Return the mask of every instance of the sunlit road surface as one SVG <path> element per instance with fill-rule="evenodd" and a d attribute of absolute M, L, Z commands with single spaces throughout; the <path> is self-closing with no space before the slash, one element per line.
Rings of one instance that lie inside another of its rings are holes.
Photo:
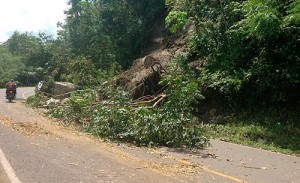
<path fill-rule="evenodd" d="M 11 182 L 34 183 L 89 182 L 87 183 L 106 182 L 203 182 L 294 182 L 300 182 L 300 162 L 299 157 L 289 156 L 219 141 L 212 141 L 213 146 L 204 150 L 188 150 L 164 148 L 143 148 L 104 142 L 100 140 L 83 134 L 62 126 L 55 121 L 41 115 L 38 111 L 27 108 L 24 104 L 25 99 L 34 93 L 32 88 L 19 88 L 17 99 L 12 103 L 8 103 L 4 97 L 4 90 L 0 90 L 0 157 L 1 161 L 0 174 L 0 183 Z"/>

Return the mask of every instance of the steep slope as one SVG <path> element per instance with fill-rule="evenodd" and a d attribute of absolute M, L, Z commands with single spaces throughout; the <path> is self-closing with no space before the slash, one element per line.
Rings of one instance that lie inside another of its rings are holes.
<path fill-rule="evenodd" d="M 167 11 L 161 14 L 161 15 L 154 24 L 151 30 L 151 37 L 149 46 L 142 52 L 144 53 L 143 57 L 136 59 L 134 63 L 130 69 L 122 73 L 119 77 L 117 81 L 117 85 L 123 87 L 127 90 L 131 91 L 131 96 L 135 99 L 143 96 L 150 95 L 157 95 L 161 90 L 163 86 L 159 86 L 159 82 L 163 73 L 168 72 L 168 66 L 173 57 L 177 54 L 184 53 L 186 50 L 186 40 L 188 35 L 193 28 L 193 26 L 189 26 L 180 32 L 176 34 L 170 34 L 167 29 L 165 23 L 165 18 L 168 12 Z"/>

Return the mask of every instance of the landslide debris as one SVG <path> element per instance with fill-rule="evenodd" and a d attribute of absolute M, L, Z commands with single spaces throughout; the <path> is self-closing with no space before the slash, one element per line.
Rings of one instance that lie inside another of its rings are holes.
<path fill-rule="evenodd" d="M 163 74 L 168 72 L 168 66 L 175 55 L 180 54 L 184 54 L 187 48 L 186 44 L 188 36 L 194 30 L 194 26 L 191 24 L 186 27 L 178 33 L 172 34 L 168 32 L 164 21 L 167 14 L 163 14 L 156 22 L 151 30 L 152 32 L 151 43 L 149 47 L 145 49 L 145 53 L 150 52 L 135 60 L 133 64 L 130 69 L 122 73 L 118 78 L 116 82 L 116 86 L 121 86 L 127 90 L 127 91 L 131 91 L 131 96 L 134 100 L 144 96 L 153 96 L 159 95 L 162 91 L 164 86 L 161 86 L 159 83 Z"/>

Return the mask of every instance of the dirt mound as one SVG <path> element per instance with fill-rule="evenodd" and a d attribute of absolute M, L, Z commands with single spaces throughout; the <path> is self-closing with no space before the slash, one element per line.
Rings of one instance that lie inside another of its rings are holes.
<path fill-rule="evenodd" d="M 122 86 L 127 90 L 131 90 L 133 94 L 131 94 L 134 99 L 147 95 L 154 95 L 163 87 L 158 84 L 161 78 L 161 74 L 166 71 L 167 65 L 172 58 L 172 54 L 166 50 L 160 50 L 142 58 L 137 59 L 134 63 L 130 70 L 128 70 L 122 73 L 117 81 L 117 85 Z"/>
<path fill-rule="evenodd" d="M 162 14 L 162 15 L 153 26 L 152 33 L 152 43 L 156 44 L 150 44 L 148 49 L 147 47 L 143 53 L 150 53 L 140 58 L 135 60 L 131 68 L 120 75 L 117 80 L 116 84 L 125 88 L 126 90 L 131 91 L 131 95 L 133 99 L 136 99 L 148 95 L 157 95 L 162 90 L 163 86 L 159 85 L 161 78 L 162 74 L 168 72 L 168 65 L 175 55 L 186 52 L 186 42 L 188 35 L 193 31 L 193 26 L 189 25 L 180 32 L 176 34 L 171 34 L 166 31 L 165 18 L 167 14 Z"/>

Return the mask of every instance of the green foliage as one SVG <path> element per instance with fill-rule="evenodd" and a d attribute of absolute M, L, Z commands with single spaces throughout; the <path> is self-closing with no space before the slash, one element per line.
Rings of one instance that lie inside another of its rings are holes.
<path fill-rule="evenodd" d="M 116 65 L 117 64 L 112 64 L 111 67 L 104 70 L 98 69 L 97 71 L 95 64 L 90 60 L 84 57 L 77 57 L 79 58 L 72 59 L 68 65 L 68 66 L 65 73 L 61 75 L 60 79 L 76 84 L 78 87 L 83 88 L 94 88 L 109 80 L 113 79 L 120 71 L 120 66 Z"/>
<path fill-rule="evenodd" d="M 89 131 L 101 137 L 113 140 L 122 138 L 121 136 L 127 132 L 130 128 L 130 123 L 132 123 L 131 118 L 130 108 L 128 106 L 129 99 L 128 98 L 128 93 L 125 92 L 119 89 L 112 90 L 108 87 L 109 90 L 104 94 L 107 99 L 107 104 L 101 105 L 96 108 L 93 112 L 93 119 L 90 126 Z"/>
<path fill-rule="evenodd" d="M 196 147 L 200 148 L 207 145 L 208 142 L 206 138 L 203 137 L 203 133 L 200 127 L 195 125 L 195 119 L 190 119 L 182 113 L 175 113 L 175 111 L 170 111 L 166 106 L 161 109 L 150 109 L 145 107 L 141 107 L 136 110 L 132 117 L 135 122 L 129 132 L 124 134 L 130 139 L 131 137 L 136 144 L 145 145 L 163 145 L 175 147 L 185 146 L 192 147 Z"/>
<path fill-rule="evenodd" d="M 299 39 L 297 39 L 300 35 L 293 27 L 286 27 L 286 20 L 284 16 L 288 10 L 283 11 L 278 8 L 281 4 L 275 1 L 262 1 L 250 0 L 245 2 L 242 8 L 245 15 L 246 16 L 230 28 L 237 32 L 232 32 L 234 36 L 239 37 L 240 41 L 247 43 L 251 42 L 251 44 L 244 45 L 244 49 L 238 49 L 241 50 L 250 50 L 252 54 L 248 59 L 244 61 L 247 65 L 244 67 L 243 86 L 241 92 L 250 93 L 247 89 L 255 87 L 257 88 L 257 95 L 249 94 L 255 98 L 261 100 L 260 96 L 269 98 L 271 100 L 263 100 L 263 101 L 275 103 L 292 103 L 299 100 L 299 98 L 295 96 L 295 91 L 300 90 L 297 86 L 299 82 L 299 76 L 296 70 L 300 70 L 299 63 L 299 52 L 295 51 L 299 49 Z M 291 92 L 289 92 L 285 89 L 289 87 Z M 269 95 L 272 90 L 273 94 Z"/>
<path fill-rule="evenodd" d="M 299 26 L 300 24 L 300 0 L 295 0 L 295 1 L 290 4 L 289 4 L 287 12 L 288 12 L 288 14 L 285 18 L 284 20 L 286 24 L 286 25 Z"/>
<path fill-rule="evenodd" d="M 191 104 L 195 104 L 198 101 L 204 99 L 204 96 L 201 94 L 199 84 L 196 77 L 194 72 L 189 69 L 185 64 L 186 63 L 186 59 L 184 56 L 180 55 L 173 61 L 170 67 L 170 71 L 164 77 L 160 83 L 168 87 L 166 91 L 168 96 L 168 100 L 165 105 L 170 110 L 174 113 L 174 115 L 178 113 L 178 115 L 185 114 L 189 114 L 190 110 Z"/>
<path fill-rule="evenodd" d="M 23 33 L 16 32 L 5 42 L 5 44 L 1 45 L 1 49 L 7 50 L 8 53 L 11 54 L 11 58 L 20 60 L 20 64 L 15 66 L 10 64 L 6 65 L 17 71 L 13 74 L 17 75 L 14 78 L 19 81 L 23 85 L 34 85 L 39 81 L 44 80 L 48 77 L 52 77 L 57 80 L 59 80 L 61 74 L 65 72 L 66 66 L 70 56 L 69 51 L 62 42 L 53 40 L 53 38 L 41 32 L 38 36 L 31 35 L 33 34 L 27 32 Z"/>
<path fill-rule="evenodd" d="M 36 95 L 28 97 L 27 101 L 26 99 L 26 104 L 31 107 L 37 108 L 41 106 L 42 103 L 46 100 L 47 100 L 47 97 L 44 96 L 40 94 L 36 94 Z"/>
<path fill-rule="evenodd" d="M 0 80 L 1 84 L 12 78 L 19 80 L 23 84 L 31 85 L 41 80 L 46 81 L 45 86 L 56 80 L 67 80 L 86 88 L 102 85 L 97 94 L 89 90 L 72 94 L 68 107 L 57 108 L 52 111 L 54 116 L 82 123 L 90 132 L 109 139 L 130 141 L 142 145 L 158 144 L 172 146 L 203 146 L 207 141 L 202 135 L 202 129 L 197 126 L 197 120 L 191 113 L 191 106 L 204 99 L 204 93 L 209 97 L 210 93 L 220 95 L 227 100 L 223 105 L 232 106 L 251 106 L 255 105 L 293 107 L 298 106 L 300 101 L 300 51 L 300 39 L 299 24 L 300 0 L 281 1 L 275 0 L 193 0 L 189 1 L 173 0 L 148 0 L 144 1 L 128 0 L 117 1 L 109 0 L 68 0 L 71 7 L 66 13 L 66 23 L 62 24 L 56 40 L 45 34 L 34 36 L 30 33 L 21 33 L 17 32 L 4 44 L 0 46 Z M 129 101 L 128 94 L 118 88 L 112 88 L 111 83 L 105 81 L 114 77 L 120 68 L 129 68 L 135 58 L 139 56 L 143 48 L 147 47 L 147 41 L 150 35 L 150 29 L 158 15 L 165 11 L 165 3 L 173 8 L 165 20 L 173 33 L 189 23 L 196 27 L 193 35 L 189 38 L 187 58 L 181 56 L 171 65 L 171 69 L 162 80 L 162 84 L 167 86 L 166 92 L 168 99 L 159 109 L 155 109 L 142 106 L 132 108 L 128 106 Z M 186 67 L 188 61 L 197 60 L 201 62 L 201 69 L 194 73 Z M 261 128 L 254 125 L 249 127 L 250 131 L 258 131 L 252 136 L 261 136 L 274 122 L 269 126 Z M 39 105 L 41 98 L 30 98 L 29 102 L 35 106 Z M 100 94 L 105 102 L 100 104 L 96 102 L 96 96 Z M 284 128 L 284 124 L 277 127 Z M 299 122 L 295 121 L 293 125 Z"/>
<path fill-rule="evenodd" d="M 28 57 L 35 53 L 36 51 L 40 51 L 39 48 L 39 42 L 37 38 L 30 33 L 27 32 L 23 33 L 17 31 L 7 40 L 6 45 L 6 46 L 11 53 L 15 55 L 21 56 Z"/>
<path fill-rule="evenodd" d="M 46 54 L 44 51 L 44 46 L 41 38 L 35 36 L 30 33 L 27 32 L 23 33 L 15 32 L 7 41 L 5 45 L 5 46 L 14 56 L 18 56 L 22 59 L 22 63 L 26 66 L 22 71 L 18 73 L 18 79 L 22 83 L 26 85 L 31 85 L 29 84 L 35 83 L 42 79 L 41 77 L 45 74 L 43 68 L 45 64 L 47 57 L 46 59 Z M 44 35 L 41 32 L 40 36 Z"/>
<path fill-rule="evenodd" d="M 89 60 L 83 57 L 78 57 L 80 58 L 75 59 L 70 63 L 69 70 L 70 74 L 66 76 L 65 76 L 67 81 L 68 80 L 75 84 L 79 86 L 94 86 L 97 84 L 98 84 L 96 79 L 96 69 L 93 63 Z"/>
<path fill-rule="evenodd" d="M 177 147 L 181 146 L 196 147 L 202 147 L 208 144 L 207 139 L 203 137 L 201 128 L 195 125 L 195 119 L 192 119 L 192 115 L 187 117 L 184 113 L 177 110 L 169 110 L 169 105 L 164 106 L 162 109 L 155 109 L 144 107 L 139 107 L 135 109 L 128 107 L 128 94 L 127 94 L 120 90 L 116 90 L 114 95 L 109 98 L 109 104 L 99 106 L 94 112 L 94 116 L 89 128 L 89 132 L 111 140 L 120 140 L 134 143 L 138 145 L 163 145 Z"/>
<path fill-rule="evenodd" d="M 66 24 L 62 26 L 64 29 L 61 33 L 63 39 L 67 40 L 70 44 L 73 53 L 77 56 L 82 55 L 92 60 L 97 69 L 104 69 L 109 68 L 116 62 L 124 68 L 127 68 L 132 62 L 133 58 L 136 58 L 141 52 L 145 45 L 150 27 L 153 23 L 154 18 L 156 14 L 164 9 L 164 0 L 149 0 L 143 1 L 127 0 L 119 1 L 105 0 L 85 1 L 69 0 L 71 7 L 67 13 L 67 17 Z"/>
<path fill-rule="evenodd" d="M 185 25 L 186 25 L 187 21 L 187 12 L 179 11 L 173 11 L 171 12 L 170 12 L 166 19 L 166 24 L 169 28 L 170 26 L 170 31 L 173 33 L 177 32 L 180 29 Z"/>
<path fill-rule="evenodd" d="M 238 77 L 239 74 L 238 73 L 234 73 L 231 75 L 230 75 L 225 72 L 218 71 L 211 73 L 204 69 L 203 69 L 198 79 L 201 84 L 202 82 L 202 86 L 205 86 L 205 88 L 210 88 L 223 94 L 227 96 L 229 96 L 234 93 L 239 92 L 242 86 L 242 82 L 243 82 L 240 77 Z"/>
<path fill-rule="evenodd" d="M 268 41 L 268 39 L 273 39 L 278 35 L 280 30 L 281 20 L 280 14 L 277 10 L 274 3 L 271 1 L 251 0 L 249 0 L 244 2 L 242 10 L 245 16 L 245 18 L 235 24 L 234 26 L 238 26 L 238 31 L 242 31 L 246 34 L 253 37 L 258 39 L 261 41 Z"/>
<path fill-rule="evenodd" d="M 207 145 L 207 140 L 203 137 L 201 128 L 197 124 L 197 120 L 191 113 L 191 105 L 202 99 L 203 97 L 200 92 L 196 81 L 192 72 L 183 66 L 184 57 L 179 56 L 177 60 L 173 64 L 170 73 L 163 78 L 162 83 L 163 84 L 168 86 L 166 93 L 169 99 L 158 109 L 152 109 L 141 107 L 137 109 L 133 118 L 136 123 L 137 131 L 135 131 L 137 137 L 139 138 L 134 140 L 139 143 L 147 143 L 160 144 L 170 146 L 181 146 L 183 145 L 191 147 L 202 147 Z"/>
<path fill-rule="evenodd" d="M 56 80 L 66 80 L 74 82 L 84 86 L 98 84 L 95 80 L 98 76 L 98 69 L 104 72 L 109 70 L 117 65 L 127 69 L 135 58 L 139 56 L 143 48 L 147 46 L 150 33 L 149 31 L 155 20 L 157 15 L 164 11 L 165 5 L 163 0 L 132 1 L 134 0 L 116 1 L 99 0 L 91 1 L 87 1 L 69 0 L 70 8 L 66 13 L 66 24 L 59 24 L 60 29 L 56 40 L 44 33 L 35 36 L 31 33 L 27 32 L 23 33 L 16 31 L 3 46 L 12 56 L 22 60 L 20 61 L 26 66 L 18 72 L 17 76 L 12 76 L 24 85 L 33 85 L 42 80 L 46 80 L 50 77 Z M 89 67 L 91 70 L 83 70 Z"/>
<path fill-rule="evenodd" d="M 221 140 L 227 141 L 249 145 L 254 147 L 258 147 L 269 150 L 291 154 L 300 154 L 300 127 L 298 122 L 299 120 L 299 111 L 292 112 L 288 112 L 282 109 L 276 109 L 272 108 L 271 110 L 266 108 L 264 109 L 255 109 L 252 111 L 243 112 L 239 111 L 236 115 L 231 115 L 229 120 L 227 124 L 222 125 L 214 124 L 208 124 L 204 126 L 205 130 L 205 134 L 213 138 L 223 139 Z"/>
<path fill-rule="evenodd" d="M 64 119 L 66 116 L 66 112 L 65 108 L 61 107 L 56 107 L 52 109 L 51 108 L 50 115 L 51 117 L 59 119 Z"/>
<path fill-rule="evenodd" d="M 0 46 L 0 86 L 3 87 L 4 87 L 7 82 L 11 79 L 15 79 L 16 81 L 19 72 L 20 72 L 25 68 L 23 63 L 22 62 L 20 57 L 19 56 L 15 56 L 8 51 L 5 47 Z"/>
<path fill-rule="evenodd" d="M 258 0 L 232 1 L 218 1 L 194 0 L 187 3 L 173 0 L 171 5 L 175 14 L 179 10 L 187 12 L 187 18 L 194 21 L 196 31 L 190 38 L 188 43 L 189 49 L 188 58 L 191 60 L 202 60 L 204 64 L 199 72 L 199 83 L 204 91 L 213 91 L 218 93 L 228 99 L 230 103 L 234 102 L 240 105 L 251 105 L 257 102 L 264 104 L 283 105 L 281 104 L 297 105 L 300 99 L 296 93 L 300 91 L 299 83 L 300 79 L 298 73 L 300 69 L 299 60 L 300 32 L 296 22 L 299 11 L 299 0 L 285 2 L 273 0 L 267 1 Z"/>
<path fill-rule="evenodd" d="M 73 122 L 75 122 L 84 124 L 90 120 L 91 116 L 90 112 L 93 108 L 92 103 L 93 105 L 93 101 L 95 101 L 96 95 L 95 91 L 91 90 L 86 90 L 82 91 L 73 92 L 71 95 L 71 96 L 67 102 L 68 106 L 65 110 L 64 112 L 67 114 L 65 120 L 66 123 Z"/>
<path fill-rule="evenodd" d="M 191 104 L 196 102 L 202 98 L 202 96 L 198 89 L 197 81 L 192 71 L 188 70 L 188 68 L 184 68 L 182 62 L 186 59 L 179 57 L 178 61 L 172 67 L 172 72 L 164 78 L 163 83 L 169 86 L 166 92 L 168 95 L 168 101 L 163 104 L 160 108 L 153 108 L 145 106 L 139 106 L 135 108 L 130 106 L 129 93 L 124 91 L 120 88 L 113 88 L 111 84 L 107 82 L 103 83 L 99 90 L 102 102 L 99 104 L 94 103 L 96 94 L 92 92 L 84 91 L 73 94 L 68 102 L 69 106 L 63 109 L 52 110 L 53 115 L 61 117 L 61 114 L 65 113 L 65 122 L 78 122 L 82 124 L 88 132 L 110 140 L 117 140 L 129 142 L 139 145 L 163 145 L 177 147 L 184 146 L 200 148 L 208 144 L 208 140 L 202 135 L 203 131 L 197 124 L 197 119 L 191 113 Z"/>

